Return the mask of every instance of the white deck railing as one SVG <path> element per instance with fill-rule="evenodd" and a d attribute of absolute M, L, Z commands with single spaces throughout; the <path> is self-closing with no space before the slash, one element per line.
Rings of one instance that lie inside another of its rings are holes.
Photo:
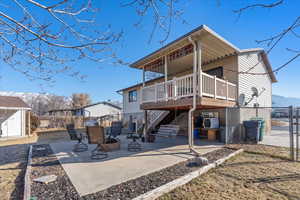
<path fill-rule="evenodd" d="M 193 73 L 185 76 L 180 77 L 176 77 L 172 80 L 167 81 L 148 86 L 142 88 L 142 103 L 152 102 L 156 102 L 170 100 L 174 100 L 179 99 L 185 97 L 193 96 Z M 202 96 L 226 100 L 235 101 L 237 92 L 235 84 L 231 83 L 226 80 L 221 79 L 202 72 L 202 82 L 200 86 L 202 90 Z"/>

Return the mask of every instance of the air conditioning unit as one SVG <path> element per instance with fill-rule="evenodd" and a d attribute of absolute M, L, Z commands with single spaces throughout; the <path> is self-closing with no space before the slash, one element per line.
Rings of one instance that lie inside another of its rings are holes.
<path fill-rule="evenodd" d="M 217 118 L 204 118 L 204 122 L 203 125 L 204 123 L 204 128 L 219 128 L 219 119 Z"/>

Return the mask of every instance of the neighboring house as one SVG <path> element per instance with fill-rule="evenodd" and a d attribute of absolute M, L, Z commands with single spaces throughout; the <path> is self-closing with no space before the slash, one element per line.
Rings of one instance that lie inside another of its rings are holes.
<path fill-rule="evenodd" d="M 26 135 L 30 129 L 30 108 L 23 100 L 18 97 L 6 96 L 0 96 L 0 129 L 1 127 L 0 133 L 0 137 L 22 136 Z"/>
<path fill-rule="evenodd" d="M 61 109 L 47 111 L 50 116 L 77 116 L 92 117 L 97 118 L 110 115 L 121 115 L 122 110 L 123 109 L 118 106 L 114 104 L 107 101 L 104 101 L 100 102 L 88 105 L 80 108 L 68 109 Z"/>
<path fill-rule="evenodd" d="M 122 108 L 114 104 L 109 102 L 110 101 L 103 101 L 101 102 L 96 103 L 89 105 L 88 105 L 83 108 L 84 110 L 85 117 L 99 117 L 111 115 L 121 115 L 122 111 Z"/>
<path fill-rule="evenodd" d="M 277 82 L 266 54 L 263 49 L 239 49 L 206 26 L 203 25 L 199 27 L 148 55 L 131 64 L 130 67 L 143 70 L 143 83 L 125 88 L 117 91 L 123 95 L 123 106 L 124 116 L 132 116 L 129 118 L 145 118 L 144 121 L 149 121 L 145 111 L 161 110 L 173 113 L 178 111 L 185 112 L 185 118 L 180 118 L 187 121 L 187 126 L 186 133 L 192 134 L 194 122 L 187 119 L 204 113 L 211 112 L 220 118 L 221 126 L 227 126 L 226 123 L 226 108 L 235 108 L 230 120 L 236 127 L 231 127 L 231 131 L 239 130 L 242 121 L 247 119 L 248 112 L 238 107 L 272 107 L 272 83 Z M 269 127 L 271 123 L 270 118 L 271 114 L 271 110 L 266 113 L 266 120 Z M 156 75 L 158 78 L 146 80 L 148 74 Z"/>

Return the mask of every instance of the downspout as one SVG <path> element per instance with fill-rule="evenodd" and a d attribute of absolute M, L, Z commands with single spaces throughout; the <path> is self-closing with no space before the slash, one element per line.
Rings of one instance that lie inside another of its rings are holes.
<path fill-rule="evenodd" d="M 198 154 L 196 150 L 192 147 L 194 146 L 193 142 L 193 126 L 194 128 L 193 120 L 193 116 L 195 109 L 196 111 L 197 91 L 197 86 L 196 88 L 197 82 L 197 45 L 195 41 L 190 37 L 189 36 L 189 40 L 193 45 L 194 52 L 193 63 L 193 101 L 192 108 L 189 110 L 188 115 L 188 128 L 189 146 L 190 152 L 193 153 Z"/>

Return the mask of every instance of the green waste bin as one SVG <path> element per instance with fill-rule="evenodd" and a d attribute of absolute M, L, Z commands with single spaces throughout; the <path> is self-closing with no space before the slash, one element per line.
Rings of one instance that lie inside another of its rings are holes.
<path fill-rule="evenodd" d="M 245 128 L 246 134 L 246 141 L 250 141 L 255 142 L 257 143 L 259 140 L 260 133 L 261 121 L 257 120 L 250 120 L 248 121 L 243 121 L 243 124 Z"/>
<path fill-rule="evenodd" d="M 249 120 L 255 120 L 260 121 L 261 124 L 260 128 L 259 141 L 262 141 L 265 134 L 266 126 L 266 122 L 263 118 L 259 117 L 254 117 Z"/>

